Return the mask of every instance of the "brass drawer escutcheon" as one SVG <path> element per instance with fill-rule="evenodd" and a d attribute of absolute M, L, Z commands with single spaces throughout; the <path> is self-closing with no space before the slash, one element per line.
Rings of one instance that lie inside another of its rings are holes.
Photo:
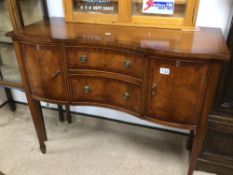
<path fill-rule="evenodd" d="M 124 60 L 123 64 L 124 68 L 129 69 L 131 64 L 132 63 L 128 60 Z"/>
<path fill-rule="evenodd" d="M 37 52 L 38 51 L 40 50 L 40 46 L 38 45 L 36 45 Z"/>
<path fill-rule="evenodd" d="M 128 101 L 130 97 L 130 94 L 127 92 L 126 91 L 123 95 L 123 99 L 126 101 Z"/>
<path fill-rule="evenodd" d="M 82 55 L 80 58 L 80 62 L 84 64 L 86 64 L 88 61 L 88 57 L 86 55 Z"/>
<path fill-rule="evenodd" d="M 84 86 L 83 90 L 84 94 L 86 94 L 90 93 L 91 89 L 87 84 L 86 86 Z"/>

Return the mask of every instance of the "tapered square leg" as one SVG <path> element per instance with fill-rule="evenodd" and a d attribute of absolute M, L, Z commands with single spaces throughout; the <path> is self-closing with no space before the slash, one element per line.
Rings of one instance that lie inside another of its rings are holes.
<path fill-rule="evenodd" d="M 46 130 L 44 119 L 42 108 L 41 104 L 38 100 L 37 105 L 38 103 L 38 107 L 40 111 L 40 117 L 42 121 L 44 134 L 44 140 L 47 141 L 48 140 Z"/>
<path fill-rule="evenodd" d="M 40 149 L 43 154 L 47 153 L 46 152 L 46 148 L 45 143 L 44 145 L 40 145 Z"/>
<path fill-rule="evenodd" d="M 12 112 L 15 112 L 16 110 L 16 106 L 13 98 L 12 93 L 10 88 L 4 88 L 7 98 L 9 107 Z"/>
<path fill-rule="evenodd" d="M 199 134 L 198 131 L 195 137 L 194 136 L 194 141 L 191 153 L 190 163 L 188 173 L 188 175 L 193 175 L 193 171 L 195 170 L 197 159 L 201 151 L 202 146 L 204 141 L 205 135 L 204 133 L 203 135 L 203 133 L 199 131 Z"/>
<path fill-rule="evenodd" d="M 62 105 L 58 105 L 59 121 L 60 120 L 62 122 L 64 122 L 64 115 L 62 107 Z"/>
<path fill-rule="evenodd" d="M 29 106 L 31 113 L 31 114 L 36 131 L 40 146 L 40 149 L 42 153 L 46 153 L 46 146 L 44 142 L 46 141 L 47 137 L 46 133 L 46 129 L 44 123 L 43 115 L 42 115 L 40 102 L 32 99 L 29 97 L 27 97 Z"/>
<path fill-rule="evenodd" d="M 67 117 L 66 115 L 67 119 L 67 121 L 70 125 L 72 122 L 72 117 L 70 112 L 70 108 L 69 105 L 66 105 L 66 113 Z"/>
<path fill-rule="evenodd" d="M 191 152 L 192 148 L 194 139 L 194 134 L 195 134 L 194 130 L 191 130 L 190 133 L 188 140 L 186 144 L 187 151 L 188 150 L 190 150 Z"/>

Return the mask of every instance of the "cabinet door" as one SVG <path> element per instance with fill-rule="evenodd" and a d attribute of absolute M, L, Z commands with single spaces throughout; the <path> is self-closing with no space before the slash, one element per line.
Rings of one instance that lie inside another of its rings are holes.
<path fill-rule="evenodd" d="M 171 123 L 189 125 L 196 125 L 197 123 L 200 112 L 205 89 L 206 85 L 206 81 L 208 72 L 208 65 L 202 62 L 180 61 L 165 59 L 155 59 L 151 61 L 150 68 L 148 92 L 148 104 L 147 117 Z"/>
<path fill-rule="evenodd" d="M 64 73 L 62 68 L 61 59 L 62 52 L 60 48 L 56 46 L 47 46 L 28 44 L 21 44 L 21 47 L 24 61 L 27 75 L 31 90 L 32 95 L 46 100 L 67 101 L 67 92 L 65 86 Z"/>

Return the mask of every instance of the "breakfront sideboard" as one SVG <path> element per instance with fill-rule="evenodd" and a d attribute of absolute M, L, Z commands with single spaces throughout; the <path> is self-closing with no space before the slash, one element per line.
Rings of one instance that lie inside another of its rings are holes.
<path fill-rule="evenodd" d="M 29 105 L 39 140 L 41 152 L 46 153 L 46 148 L 44 142 L 46 138 L 46 131 L 38 106 L 39 101 L 71 105 L 88 105 L 112 108 L 131 114 L 142 119 L 176 128 L 188 129 L 195 134 L 194 141 L 191 153 L 190 165 L 188 174 L 191 175 L 195 167 L 197 158 L 201 150 L 205 135 L 208 116 L 211 106 L 222 65 L 230 57 L 220 29 L 202 28 L 198 31 L 187 31 L 149 28 L 75 23 L 65 22 L 64 18 L 52 18 L 47 21 L 42 21 L 29 26 L 18 32 L 13 33 L 14 46 L 16 51 L 19 65 L 24 84 Z"/>

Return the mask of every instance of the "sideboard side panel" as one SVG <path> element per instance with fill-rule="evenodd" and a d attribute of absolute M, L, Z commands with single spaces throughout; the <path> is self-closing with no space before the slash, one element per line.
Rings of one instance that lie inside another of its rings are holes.
<path fill-rule="evenodd" d="M 214 62 L 211 64 L 211 68 L 207 84 L 208 85 L 205 92 L 205 96 L 203 102 L 202 108 L 200 116 L 200 119 L 198 123 L 195 137 L 191 154 L 190 166 L 189 167 L 188 175 L 192 175 L 197 163 L 197 159 L 201 152 L 206 134 L 207 129 L 208 117 L 212 106 L 215 93 L 217 85 L 221 70 L 222 66 L 222 62 Z"/>

